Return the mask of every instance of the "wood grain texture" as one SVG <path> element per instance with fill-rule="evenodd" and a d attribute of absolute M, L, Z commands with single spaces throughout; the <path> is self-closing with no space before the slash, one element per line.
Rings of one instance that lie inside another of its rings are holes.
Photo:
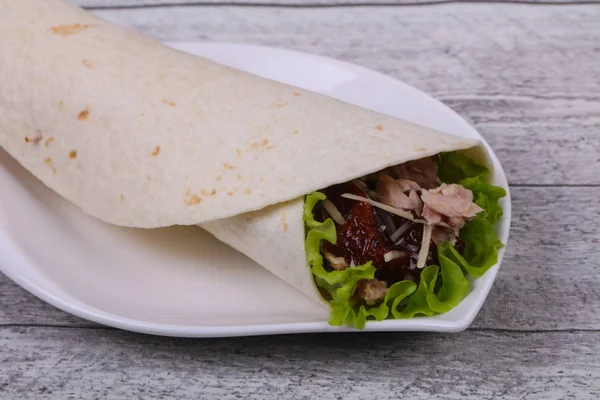
<path fill-rule="evenodd" d="M 458 335 L 423 334 L 311 335 L 202 340 L 184 340 L 144 336 L 111 330 L 66 329 L 2 328 L 0 332 L 1 361 L 0 378 L 0 397 L 10 399 L 105 399 L 159 398 L 180 399 L 365 399 L 369 398 L 386 399 L 487 399 L 500 398 L 509 400 L 596 399 L 600 394 L 600 361 L 598 357 L 600 332 L 522 333 L 471 331 Z"/>
<path fill-rule="evenodd" d="M 98 15 L 160 39 L 240 42 L 283 47 L 315 53 L 355 63 L 400 79 L 437 97 L 474 124 L 494 148 L 506 169 L 511 184 L 600 184 L 600 136 L 597 129 L 600 119 L 600 74 L 594 73 L 600 64 L 600 6 L 543 7 L 519 5 L 454 5 L 430 7 L 379 7 L 375 8 L 291 9 L 234 7 L 180 7 L 176 8 L 98 11 Z"/>
<path fill-rule="evenodd" d="M 158 398 L 365 399 L 370 398 L 449 399 L 598 399 L 600 395 L 600 216 L 597 211 L 600 194 L 600 74 L 600 7 L 590 5 L 570 6 L 476 5 L 452 4 L 431 6 L 301 8 L 281 7 L 168 7 L 95 11 L 101 16 L 160 39 L 244 42 L 295 49 L 337 58 L 383 72 L 433 94 L 473 123 L 493 146 L 508 173 L 513 197 L 513 224 L 506 256 L 491 294 L 471 329 L 461 334 L 379 334 L 307 335 L 204 340 L 180 340 L 140 335 L 104 328 L 61 312 L 26 293 L 0 273 L 0 399 Z M 77 0 L 81 4 L 92 7 L 151 5 L 160 0 Z"/>
<path fill-rule="evenodd" d="M 66 313 L 42 301 L 33 295 L 27 292 L 10 280 L 4 274 L 0 273 L 0 326 L 14 324 L 56 325 L 74 326 L 94 326 L 95 324 L 89 322 Z"/>
<path fill-rule="evenodd" d="M 513 203 L 513 215 L 512 232 L 503 264 L 491 293 L 473 326 L 478 328 L 524 330 L 585 329 L 600 329 L 600 273 L 600 217 L 598 213 L 586 214 L 580 210 L 596 208 L 600 192 L 600 187 L 548 187 L 534 188 L 516 187 L 512 189 Z M 61 312 L 34 298 L 0 275 L 0 325 L 29 324 L 72 326 L 91 326 L 92 324 Z"/>
<path fill-rule="evenodd" d="M 505 3 L 546 4 L 550 5 L 565 4 L 589 4 L 598 3 L 598 0 L 76 0 L 75 3 L 83 7 L 90 9 L 106 9 L 111 8 L 115 9 L 134 8 L 167 7 L 183 5 L 205 6 L 226 5 L 244 5 L 278 7 L 306 8 L 327 7 L 341 7 L 358 6 L 362 7 L 383 6 L 431 5 L 435 4 L 458 3 Z"/>

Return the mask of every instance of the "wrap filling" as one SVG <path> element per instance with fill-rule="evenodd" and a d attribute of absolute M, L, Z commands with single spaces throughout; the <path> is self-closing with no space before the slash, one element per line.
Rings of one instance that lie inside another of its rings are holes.
<path fill-rule="evenodd" d="M 497 200 L 505 195 L 504 189 L 486 183 L 487 170 L 461 154 L 454 152 L 403 163 L 352 181 L 331 186 L 318 193 L 319 197 L 310 211 L 313 221 L 307 221 L 307 229 L 336 230 L 328 233 L 331 237 L 318 241 L 318 258 L 309 246 L 315 245 L 307 239 L 307 254 L 317 285 L 325 297 L 331 301 L 332 311 L 330 323 L 337 325 L 348 322 L 362 328 L 367 318 L 410 317 L 444 312 L 455 306 L 467 293 L 469 285 L 466 275 L 480 276 L 496 262 L 498 249 L 502 247 L 492 227 L 502 213 Z M 422 304 L 410 304 L 415 296 Z M 390 310 L 390 302 L 396 305 Z"/>

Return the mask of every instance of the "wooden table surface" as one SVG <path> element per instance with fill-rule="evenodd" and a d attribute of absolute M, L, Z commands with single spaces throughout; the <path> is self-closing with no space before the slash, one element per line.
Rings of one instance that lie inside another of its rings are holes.
<path fill-rule="evenodd" d="M 392 1 L 266 0 L 79 0 L 80 4 L 103 17 L 160 39 L 241 42 L 289 48 L 333 57 L 370 68 L 402 80 L 437 97 L 475 125 L 495 149 L 506 170 L 513 195 L 512 232 L 506 256 L 491 294 L 471 328 L 460 334 L 395 333 L 326 335 L 319 334 L 199 340 L 152 337 L 103 327 L 66 314 L 40 301 L 0 274 L 0 399 L 157 398 L 364 399 L 368 398 L 445 399 L 600 399 L 600 7 L 597 1 L 561 1 L 473 3 L 421 0 Z"/>

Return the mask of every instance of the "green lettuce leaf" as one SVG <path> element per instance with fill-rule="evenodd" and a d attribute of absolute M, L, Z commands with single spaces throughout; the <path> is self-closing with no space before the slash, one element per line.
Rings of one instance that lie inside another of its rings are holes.
<path fill-rule="evenodd" d="M 378 321 L 385 319 L 390 315 L 390 311 L 394 313 L 401 302 L 407 297 L 414 293 L 417 286 L 413 281 L 404 280 L 396 283 L 389 287 L 383 301 L 379 305 L 371 306 L 362 305 L 353 308 L 349 302 L 340 302 L 332 301 L 329 323 L 334 326 L 345 325 L 343 324 L 353 325 L 359 329 L 363 329 L 366 323 L 367 319 L 371 316 Z"/>
<path fill-rule="evenodd" d="M 438 292 L 434 294 L 435 278 L 430 285 L 430 290 L 427 295 L 427 301 L 431 308 L 437 313 L 444 313 L 449 311 L 461 302 L 464 297 L 468 294 L 470 284 L 459 265 L 446 256 L 445 246 L 457 251 L 448 242 L 440 244 L 442 248 L 438 250 L 438 255 L 441 272 L 440 276 L 443 283 Z"/>
<path fill-rule="evenodd" d="M 396 283 L 389 288 L 383 301 L 375 307 L 353 306 L 351 300 L 359 280 L 374 278 L 375 270 L 371 262 L 358 266 L 340 271 L 329 271 L 325 270 L 320 249 L 321 240 L 325 240 L 333 244 L 336 244 L 336 234 L 334 222 L 329 218 L 323 222 L 315 221 L 313 211 L 316 204 L 326 198 L 324 194 L 319 192 L 314 192 L 307 195 L 304 206 L 304 222 L 308 229 L 305 245 L 307 260 L 317 284 L 322 289 L 328 293 L 330 298 L 331 312 L 329 321 L 330 325 L 341 325 L 346 324 L 353 325 L 360 329 L 364 328 L 367 318 L 372 317 L 378 320 L 384 320 L 389 314 L 390 307 L 397 307 L 400 302 L 415 290 L 416 284 L 410 281 L 404 281 Z"/>
<path fill-rule="evenodd" d="M 406 307 L 402 310 L 392 310 L 393 318 L 411 318 L 417 315 L 431 316 L 437 313 L 442 313 L 450 311 L 453 308 L 465 297 L 468 292 L 470 285 L 460 266 L 445 256 L 443 248 L 442 251 L 438 251 L 440 266 L 431 265 L 424 269 L 421 273 L 419 285 L 415 293 L 410 296 Z M 438 291 L 435 292 L 437 280 L 441 278 L 442 284 Z M 449 243 L 445 243 L 449 247 L 453 247 Z"/>
<path fill-rule="evenodd" d="M 438 246 L 439 266 L 435 265 L 428 266 L 421 271 L 419 285 L 407 280 L 396 283 L 389 287 L 383 301 L 375 306 L 355 305 L 352 300 L 358 282 L 363 279 L 373 279 L 376 270 L 371 262 L 340 271 L 329 271 L 324 268 L 320 247 L 322 239 L 335 245 L 336 239 L 335 225 L 331 219 L 321 222 L 314 220 L 313 210 L 316 204 L 326 198 L 322 192 L 314 192 L 306 196 L 304 208 L 304 220 L 307 230 L 305 246 L 308 264 L 313 274 L 316 284 L 329 295 L 331 310 L 329 322 L 333 326 L 348 325 L 363 329 L 368 319 L 379 321 L 390 318 L 411 318 L 419 316 L 428 316 L 447 312 L 456 306 L 468 293 L 470 284 L 467 276 L 480 277 L 497 262 L 498 252 L 503 246 L 495 233 L 494 224 L 502 217 L 502 209 L 499 200 L 507 194 L 503 188 L 488 184 L 486 180 L 488 170 L 460 153 L 451 152 L 440 154 L 439 165 L 439 175 L 443 182 L 461 184 L 473 192 L 474 200 L 484 211 L 467 223 L 460 233 L 461 238 L 465 243 L 465 250 L 462 256 L 450 243 L 443 243 Z"/>
<path fill-rule="evenodd" d="M 489 172 L 486 167 L 476 163 L 475 161 L 457 152 L 446 152 L 440 154 L 438 173 L 439 178 L 444 182 L 449 183 L 457 183 L 466 178 L 473 178 L 483 176 Z"/>
<path fill-rule="evenodd" d="M 444 250 L 446 257 L 462 267 L 467 273 L 474 277 L 480 277 L 490 268 L 497 263 L 498 255 L 498 251 L 504 246 L 498 237 L 492 224 L 484 217 L 477 216 L 476 218 L 466 224 L 461 231 L 461 237 L 465 243 L 465 250 L 462 256 L 453 246 L 448 246 Z"/>
<path fill-rule="evenodd" d="M 411 318 L 417 315 L 433 316 L 435 312 L 428 302 L 427 296 L 429 292 L 433 291 L 439 270 L 439 266 L 427 266 L 421 273 L 420 281 L 416 290 L 408 299 L 406 306 L 402 310 L 394 309 L 392 311 L 393 318 Z"/>
<path fill-rule="evenodd" d="M 482 208 L 483 208 L 486 213 L 485 218 L 493 225 L 502 217 L 503 213 L 502 207 L 499 203 L 499 199 L 506 196 L 506 192 L 504 188 L 488 184 L 485 180 L 483 176 L 472 178 L 466 178 L 459 181 L 460 184 L 473 192 L 474 197 L 473 201 Z"/>
<path fill-rule="evenodd" d="M 460 184 L 473 192 L 473 201 L 484 210 L 462 228 L 460 232 L 460 237 L 465 243 L 464 256 L 451 246 L 446 246 L 438 249 L 438 256 L 441 250 L 446 257 L 462 267 L 467 273 L 474 277 L 480 277 L 490 268 L 497 263 L 498 251 L 504 246 L 499 239 L 495 231 L 494 225 L 502 217 L 503 213 L 499 200 L 506 195 L 505 188 L 491 185 L 485 180 L 489 172 L 484 166 L 479 166 L 463 154 L 454 152 L 440 154 L 439 175 L 443 182 L 450 183 L 456 183 Z M 451 171 L 443 175 L 442 171 Z M 451 176 L 451 180 L 444 180 Z"/>

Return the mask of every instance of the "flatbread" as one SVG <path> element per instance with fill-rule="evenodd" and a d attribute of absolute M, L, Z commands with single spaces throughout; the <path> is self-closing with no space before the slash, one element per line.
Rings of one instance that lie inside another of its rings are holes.
<path fill-rule="evenodd" d="M 45 184 L 89 214 L 109 223 L 125 226 L 151 228 L 178 224 L 189 225 L 222 219 L 294 199 L 314 190 L 370 173 L 398 163 L 446 151 L 473 147 L 478 142 L 440 133 L 390 116 L 355 106 L 312 92 L 259 77 L 166 47 L 162 44 L 110 23 L 61 0 L 0 0 L 0 49 L 2 53 L 0 64 L 0 145 Z"/>
<path fill-rule="evenodd" d="M 471 149 L 477 159 L 491 165 L 481 142 L 437 132 L 427 128 L 302 89 L 263 78 L 166 47 L 160 43 L 100 19 L 62 0 L 0 0 L 0 80 L 0 146 L 46 185 L 94 217 L 116 225 L 145 228 L 198 224 L 316 301 L 322 302 L 306 263 L 304 250 L 303 195 L 395 165 L 446 151 Z"/>

